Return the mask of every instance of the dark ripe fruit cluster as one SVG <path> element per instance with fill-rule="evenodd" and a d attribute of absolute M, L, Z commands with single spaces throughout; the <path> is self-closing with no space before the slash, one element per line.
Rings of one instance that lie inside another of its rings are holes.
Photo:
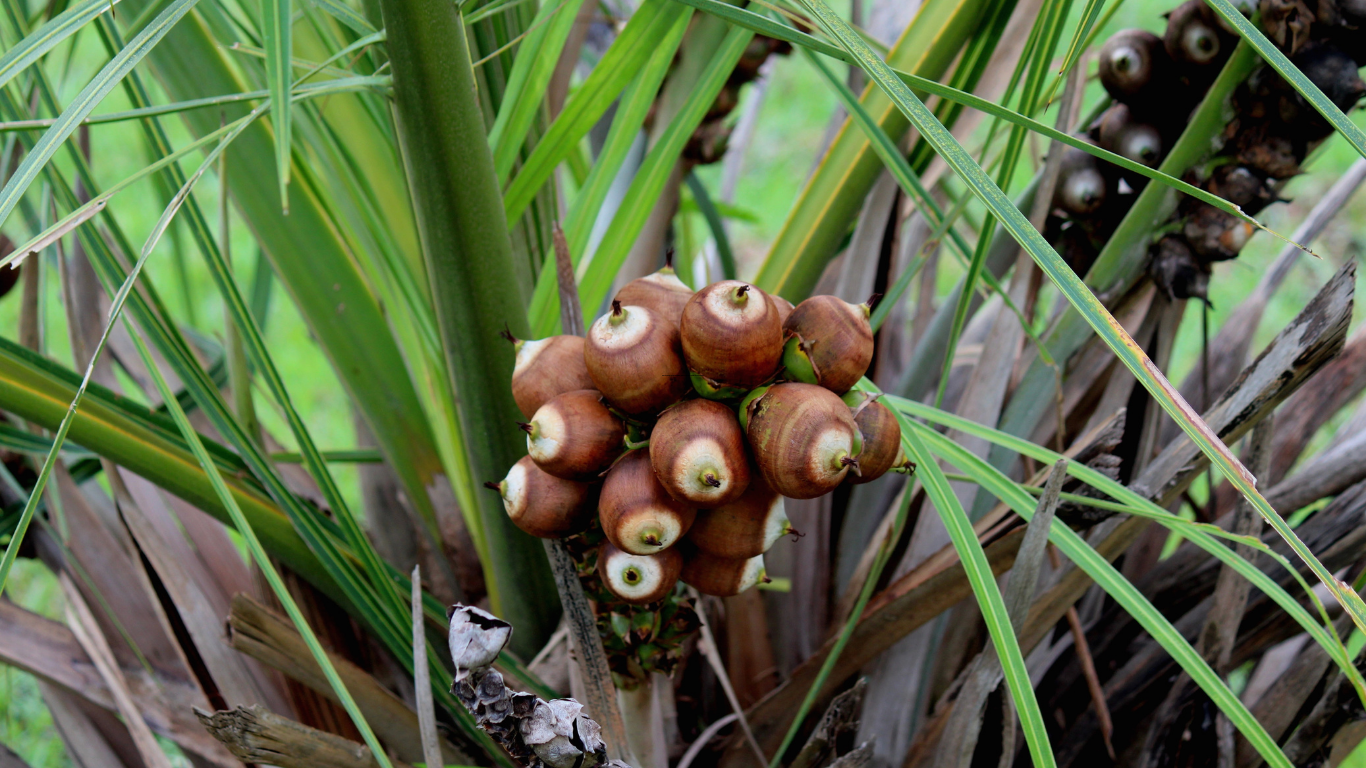
<path fill-rule="evenodd" d="M 525 412 L 528 456 L 517 463 L 504 480 L 488 485 L 500 493 L 513 524 L 535 537 L 559 538 L 589 530 L 595 519 L 605 540 L 596 550 L 596 578 L 622 603 L 651 604 L 671 595 L 680 580 L 710 595 L 734 595 L 764 579 L 763 555 L 790 529 L 783 498 L 809 499 L 824 495 L 843 483 L 868 482 L 892 470 L 907 468 L 897 418 L 877 397 L 853 389 L 871 365 L 875 346 L 870 317 L 874 300 L 854 305 L 832 296 L 815 296 L 796 305 L 739 280 L 721 281 L 693 293 L 668 267 L 624 286 L 582 339 L 565 336 L 517 343 L 518 354 L 512 384 L 517 404 Z"/>
<path fill-rule="evenodd" d="M 1178 138 L 1239 39 L 1230 25 L 1202 0 L 1187 0 L 1166 15 L 1166 28 L 1161 36 L 1137 29 L 1118 31 L 1105 42 L 1099 53 L 1099 78 L 1114 102 L 1085 132 L 1085 138 L 1103 148 L 1147 167 L 1157 167 Z M 1186 180 L 1254 215 L 1279 198 L 1276 193 L 1285 180 L 1297 174 L 1307 153 L 1333 131 L 1327 121 L 1270 67 L 1262 67 L 1237 89 L 1233 101 L 1234 117 L 1221 139 L 1223 147 L 1209 162 L 1186 173 Z M 1359 0 L 1260 0 L 1258 15 L 1263 30 L 1291 59 L 1293 63 L 1343 111 L 1353 108 L 1366 93 L 1358 68 L 1366 61 L 1366 4 Z M 1065 152 L 1044 233 L 1078 274 L 1085 274 L 1149 180 L 1143 176 L 1069 147 Z M 1232 213 L 1184 196 L 1175 215 L 1150 246 L 1149 276 L 1171 299 L 1205 298 L 1213 262 L 1236 258 L 1253 233 L 1253 224 Z"/>

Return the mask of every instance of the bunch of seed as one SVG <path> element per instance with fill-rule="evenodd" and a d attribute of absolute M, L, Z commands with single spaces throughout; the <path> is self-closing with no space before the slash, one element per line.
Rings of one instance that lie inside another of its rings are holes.
<path fill-rule="evenodd" d="M 1167 15 L 1167 27 L 1161 37 L 1140 29 L 1121 30 L 1106 41 L 1099 55 L 1099 78 L 1114 102 L 1088 129 L 1085 137 L 1103 148 L 1149 167 L 1157 167 L 1186 126 L 1187 122 L 1237 44 L 1236 32 L 1202 0 L 1187 0 Z M 1238 90 L 1233 100 L 1234 115 L 1223 138 L 1223 148 L 1208 164 L 1190 171 L 1185 180 L 1241 207 L 1250 216 L 1278 200 L 1278 189 L 1299 171 L 1305 156 L 1333 132 L 1331 126 L 1272 69 L 1262 66 Z M 1366 61 L 1366 5 L 1359 0 L 1260 0 L 1260 25 L 1304 74 L 1344 111 L 1353 108 L 1366 92 L 1357 68 Z M 1148 180 L 1076 149 L 1066 149 L 1046 233 L 1076 272 L 1085 274 Z M 1166 232 L 1152 244 L 1149 273 L 1157 285 L 1173 299 L 1205 298 L 1212 262 L 1236 258 L 1254 231 L 1250 222 L 1194 198 L 1184 198 Z"/>
<path fill-rule="evenodd" d="M 809 499 L 824 495 L 843 483 L 867 482 L 908 463 L 901 451 L 900 428 L 892 412 L 872 396 L 851 389 L 864 375 L 873 357 L 872 301 L 856 306 L 832 296 L 815 296 L 796 306 L 740 280 L 720 281 L 694 293 L 668 267 L 624 286 L 585 337 L 561 336 L 518 342 L 511 390 L 524 416 L 528 453 L 501 482 L 488 484 L 500 492 L 511 520 L 526 533 L 543 538 L 565 538 L 599 524 L 604 537 L 596 556 L 601 584 L 620 601 L 642 605 L 665 599 L 680 580 L 706 594 L 728 597 L 764 579 L 763 554 L 790 529 L 782 498 Z"/>

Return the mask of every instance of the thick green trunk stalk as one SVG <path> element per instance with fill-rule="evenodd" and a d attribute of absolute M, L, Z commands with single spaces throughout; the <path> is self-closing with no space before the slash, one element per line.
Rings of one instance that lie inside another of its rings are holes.
<path fill-rule="evenodd" d="M 471 469 L 476 479 L 497 480 L 526 450 L 516 423 L 520 418 L 509 387 L 514 351 L 498 334 L 505 327 L 521 338 L 529 336 L 525 314 L 531 277 L 526 263 L 514 258 L 469 56 L 465 31 L 455 5 L 437 0 L 381 0 L 393 71 L 396 113 L 425 260 L 452 384 L 458 396 Z M 494 611 L 516 627 L 512 645 L 525 656 L 535 651 L 553 630 L 559 613 L 554 584 L 540 544 L 511 525 L 496 494 L 479 496 L 479 510 L 487 539 L 490 594 Z"/>

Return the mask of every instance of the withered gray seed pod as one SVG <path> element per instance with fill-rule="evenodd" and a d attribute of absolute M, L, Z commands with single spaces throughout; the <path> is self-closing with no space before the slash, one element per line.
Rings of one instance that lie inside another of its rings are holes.
<path fill-rule="evenodd" d="M 582 714 L 583 706 L 573 699 L 558 699 L 547 702 L 538 699 L 532 713 L 519 724 L 523 740 L 550 768 L 587 768 L 605 760 L 605 745 L 601 738 L 601 728 L 596 722 Z"/>
<path fill-rule="evenodd" d="M 451 656 L 456 669 L 455 681 L 463 680 L 471 671 L 490 666 L 510 640 L 512 625 L 477 607 L 456 604 L 451 607 L 448 640 Z"/>

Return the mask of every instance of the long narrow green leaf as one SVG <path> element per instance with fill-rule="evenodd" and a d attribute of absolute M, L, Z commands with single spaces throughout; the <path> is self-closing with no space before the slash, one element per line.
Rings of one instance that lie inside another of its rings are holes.
<path fill-rule="evenodd" d="M 706 221 L 713 237 L 721 267 L 723 279 L 737 279 L 736 261 L 722 219 L 707 190 L 695 173 L 689 172 L 685 180 L 696 204 Z"/>
<path fill-rule="evenodd" d="M 687 102 L 656 140 L 634 178 L 609 228 L 582 277 L 580 291 L 582 305 L 591 311 L 602 304 L 620 267 L 653 208 L 686 143 L 713 103 L 754 33 L 742 28 L 731 28 L 689 95 Z"/>
<path fill-rule="evenodd" d="M 334 17 L 360 35 L 368 35 L 373 34 L 377 31 L 372 24 L 359 13 L 340 0 L 311 0 L 315 5 Z"/>
<path fill-rule="evenodd" d="M 194 182 L 198 180 L 212 163 L 251 120 L 243 120 L 234 133 L 225 135 L 193 178 L 176 196 L 155 225 L 137 260 L 122 285 L 112 298 L 109 318 L 93 350 L 80 384 L 57 430 L 16 528 L 0 560 L 0 594 L 2 594 L 10 571 L 61 451 L 62 445 L 70 429 L 108 339 L 120 316 L 124 306 L 153 249 L 176 212 L 189 194 Z M 169 391 L 164 394 L 169 405 L 180 411 L 175 395 Z M 261 114 L 260 108 L 251 117 Z M 205 460 L 211 462 L 205 452 Z"/>
<path fill-rule="evenodd" d="M 225 484 L 219 469 L 209 456 L 200 438 L 176 400 L 141 334 L 132 322 L 127 322 L 129 333 L 162 398 L 170 404 L 172 415 L 199 462 L 207 473 L 220 499 L 227 508 L 237 530 L 243 539 L 253 559 L 303 639 L 315 661 L 353 723 L 360 732 L 374 759 L 382 768 L 393 768 L 389 758 L 313 631 L 230 491 Z"/>
<path fill-rule="evenodd" d="M 280 196 L 283 210 L 288 214 L 289 202 L 287 189 L 291 171 L 292 102 L 288 97 L 292 79 L 292 0 L 264 0 L 262 7 L 267 83 L 273 105 L 271 113 Z"/>
<path fill-rule="evenodd" d="M 692 14 L 680 14 L 635 78 L 622 93 L 605 142 L 583 186 L 574 198 L 564 227 L 572 262 L 577 268 L 587 248 L 593 230 L 611 187 L 637 138 L 687 29 Z M 528 314 L 534 334 L 539 338 L 555 334 L 560 325 L 558 284 L 553 262 L 548 259 L 540 274 Z"/>
<path fill-rule="evenodd" d="M 56 16 L 25 37 L 13 47 L 0 56 L 0 88 L 5 85 L 55 46 L 80 30 L 86 24 L 107 10 L 112 12 L 119 0 L 82 0 Z"/>
<path fill-rule="evenodd" d="M 198 0 L 176 0 L 109 62 L 100 71 L 87 85 L 28 153 L 0 193 L 0 226 L 6 221 L 21 197 L 51 157 L 83 120 L 134 66 L 138 64 L 180 19 L 194 7 Z"/>
<path fill-rule="evenodd" d="M 1354 123 L 1311 81 L 1254 25 L 1228 0 L 1205 0 L 1225 21 L 1236 29 L 1238 34 L 1329 122 L 1362 157 L 1366 157 L 1366 133 Z"/>
<path fill-rule="evenodd" d="M 1070 559 L 1117 601 L 1155 639 L 1210 697 L 1270 765 L 1288 768 L 1290 763 L 1258 721 L 1185 639 L 1132 584 L 1063 522 L 1055 520 L 1050 531 L 1050 540 Z M 944 454 L 986 485 L 989 481 L 987 471 L 998 472 L 982 461 L 972 462 L 959 447 L 937 435 L 930 437 L 932 431 L 917 427 L 914 422 L 904 422 L 919 436 L 937 441 Z M 1026 520 L 1032 518 L 1033 500 L 1026 494 L 1021 496 L 1007 492 L 993 483 L 1013 510 Z M 985 474 L 974 474 L 979 469 Z M 1221 545 L 1213 545 L 1226 551 Z"/>
<path fill-rule="evenodd" d="M 495 167 L 500 183 L 505 183 L 523 146 L 532 123 L 545 98 L 545 91 L 559 61 L 560 55 L 584 0 L 546 0 L 539 9 L 531 31 L 522 43 L 524 54 L 516 57 L 496 122 L 489 131 L 489 143 L 493 151 Z"/>
<path fill-rule="evenodd" d="M 1366 681 L 1355 667 L 1329 621 L 1317 622 L 1298 601 L 1260 569 L 1225 546 L 1214 541 L 1215 536 L 1249 546 L 1274 559 L 1299 581 L 1299 574 L 1287 561 L 1257 539 L 1228 533 L 1208 524 L 1197 524 L 1176 516 L 1109 477 L 1087 466 L 1069 462 L 1069 474 L 1123 503 L 1119 511 L 1152 519 L 1180 534 L 1230 566 L 1269 596 L 1313 637 L 1334 660 L 1357 689 L 1366 692 Z M 902 398 L 889 396 L 884 399 L 896 411 L 971 434 L 1041 462 L 1056 461 L 1061 455 L 1044 447 L 949 413 Z M 973 480 L 988 488 L 999 499 L 1016 508 L 1022 503 L 1022 489 L 991 464 L 968 452 L 932 430 L 927 430 L 924 438 L 937 446 L 936 451 L 972 474 Z M 1300 581 L 1309 600 L 1317 604 L 1317 597 L 1307 584 Z M 915 422 L 910 422 L 912 428 L 925 429 Z"/>
<path fill-rule="evenodd" d="M 929 452 L 918 432 L 903 430 L 902 439 L 917 466 L 917 473 L 926 492 L 928 501 L 934 506 L 947 530 L 962 563 L 1000 661 L 1034 765 L 1055 766 L 1046 728 L 1019 644 L 991 566 L 966 514 L 933 455 Z"/>
<path fill-rule="evenodd" d="M 588 77 L 577 89 L 506 190 L 504 202 L 507 221 L 517 221 L 556 167 L 588 132 L 655 51 L 655 46 L 684 12 L 683 8 L 671 0 L 645 0 Z"/>
<path fill-rule="evenodd" d="M 841 41 L 846 50 L 856 56 L 873 81 L 886 92 L 950 166 L 1026 250 L 1064 296 L 1154 398 L 1288 544 L 1351 615 L 1357 626 L 1366 632 L 1366 603 L 1327 570 L 1255 488 L 1255 479 L 1186 402 L 1146 354 L 1071 269 L 911 91 L 822 0 L 803 0 L 826 30 Z"/>

